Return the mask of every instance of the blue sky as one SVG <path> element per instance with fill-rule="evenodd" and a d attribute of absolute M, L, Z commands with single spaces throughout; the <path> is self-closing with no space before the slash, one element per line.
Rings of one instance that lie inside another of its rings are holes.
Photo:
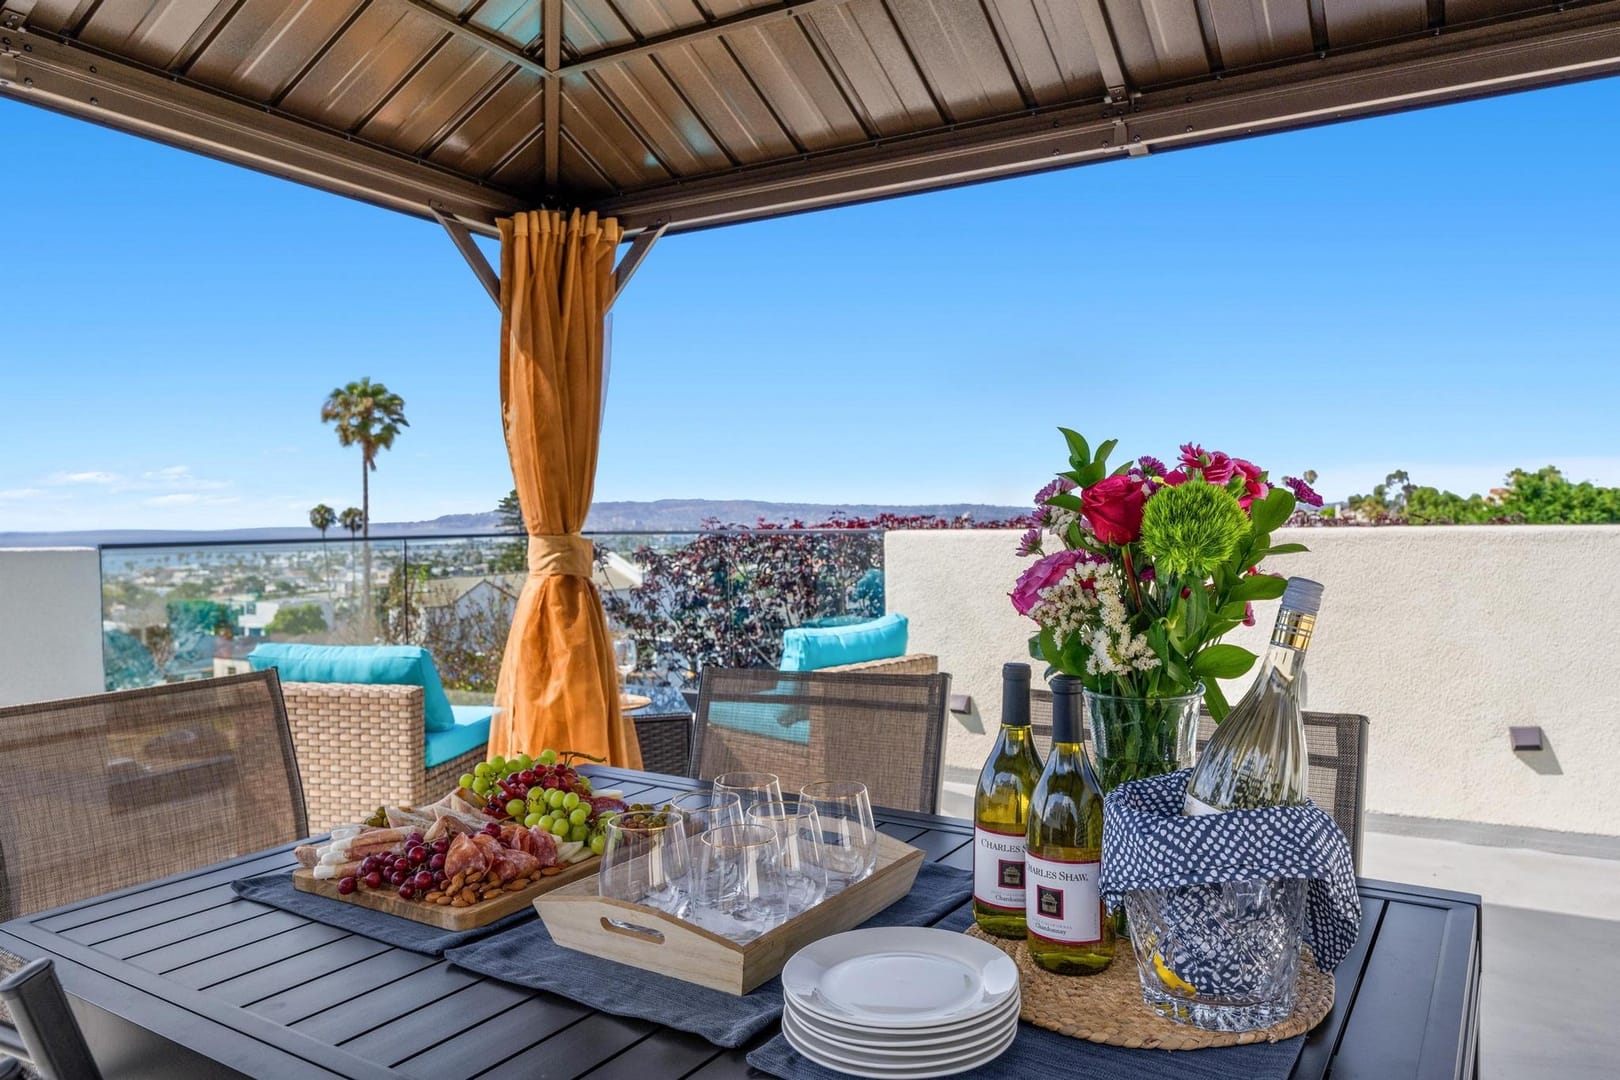
<path fill-rule="evenodd" d="M 1620 484 L 1615 412 L 1620 393 L 1620 82 L 1611 80 L 664 239 L 615 311 L 611 384 L 597 491 L 600 499 L 695 497 L 862 502 L 1021 501 L 1063 462 L 1059 423 L 1165 458 L 1189 437 L 1290 474 L 1314 467 L 1328 497 L 1344 497 L 1404 465 L 1418 480 L 1471 491 L 1493 485 L 1510 466 L 1558 463 L 1575 476 Z M 7 163 L 6 326 L 0 334 L 0 530 L 300 524 L 314 502 L 359 503 L 358 461 L 317 419 L 330 387 L 366 374 L 405 396 L 412 425 L 373 477 L 374 520 L 406 520 L 489 508 L 511 485 L 498 419 L 496 312 L 436 226 L 1 100 L 0 140 L 25 152 Z"/>

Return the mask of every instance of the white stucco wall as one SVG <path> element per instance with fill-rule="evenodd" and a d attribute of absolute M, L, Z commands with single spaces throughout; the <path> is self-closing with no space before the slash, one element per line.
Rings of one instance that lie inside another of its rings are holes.
<path fill-rule="evenodd" d="M 1309 708 L 1364 713 L 1371 721 L 1367 796 L 1369 812 L 1620 836 L 1620 571 L 1620 527 L 1458 527 L 1283 530 L 1278 536 L 1309 545 L 1311 552 L 1274 559 L 1271 570 L 1317 578 L 1327 587 L 1309 663 Z M 955 691 L 973 695 L 975 715 L 951 717 L 946 765 L 977 771 L 999 718 L 1000 665 L 1026 656 L 1030 623 L 1014 614 L 1005 595 L 1025 563 L 1012 554 L 1017 534 L 999 531 L 891 532 L 886 539 L 887 605 L 910 619 L 910 651 L 937 653 Z M 1509 725 L 1540 725 L 1547 735 L 1547 752 L 1515 755 L 1507 741 Z M 1228 639 L 1259 651 L 1276 610 L 1274 602 L 1260 607 L 1258 625 Z M 1241 679 L 1227 691 L 1234 701 L 1248 682 Z"/>
<path fill-rule="evenodd" d="M 87 548 L 0 549 L 0 706 L 92 694 L 104 690 L 101 642 L 101 587 L 98 551 Z"/>

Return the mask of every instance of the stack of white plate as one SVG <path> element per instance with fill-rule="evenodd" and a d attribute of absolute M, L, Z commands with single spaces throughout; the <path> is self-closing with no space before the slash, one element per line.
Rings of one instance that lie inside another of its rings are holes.
<path fill-rule="evenodd" d="M 782 1030 L 790 1045 L 812 1061 L 853 1076 L 914 1080 L 951 1075 L 982 1066 L 1003 1053 L 1016 1037 L 1020 1004 L 1018 973 L 1015 963 L 997 947 L 959 933 L 925 928 L 871 928 L 844 933 L 817 941 L 794 955 L 782 971 L 785 1002 Z"/>

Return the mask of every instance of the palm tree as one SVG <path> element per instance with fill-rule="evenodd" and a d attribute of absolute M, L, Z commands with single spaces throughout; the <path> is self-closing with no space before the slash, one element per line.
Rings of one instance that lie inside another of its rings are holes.
<path fill-rule="evenodd" d="M 362 505 L 360 511 L 360 530 L 363 536 L 362 629 L 370 636 L 374 617 L 371 601 L 372 558 L 369 543 L 369 473 L 376 470 L 377 451 L 390 448 L 402 428 L 409 426 L 404 414 L 404 400 L 381 384 L 364 378 L 332 390 L 321 408 L 321 420 L 334 425 L 341 446 L 360 446 L 362 457 Z"/>
<path fill-rule="evenodd" d="M 330 572 L 329 559 L 326 543 L 326 533 L 336 522 L 336 512 L 329 506 L 323 503 L 319 503 L 309 511 L 309 521 L 311 526 L 317 529 L 321 536 L 323 560 L 323 582 L 330 592 Z"/>
<path fill-rule="evenodd" d="M 362 379 L 334 389 L 323 404 L 321 411 L 322 423 L 333 423 L 341 446 L 359 445 L 362 453 L 362 529 L 365 538 L 369 540 L 369 471 L 375 471 L 378 451 L 391 448 L 401 429 L 410 426 L 404 414 L 404 400 L 381 384 Z"/>
<path fill-rule="evenodd" d="M 351 534 L 351 540 L 364 529 L 365 525 L 364 513 L 360 508 L 348 507 L 337 516 L 338 523 Z"/>

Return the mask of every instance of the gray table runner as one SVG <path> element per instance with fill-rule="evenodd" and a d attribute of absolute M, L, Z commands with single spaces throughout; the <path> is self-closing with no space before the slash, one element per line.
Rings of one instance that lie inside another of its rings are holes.
<path fill-rule="evenodd" d="M 447 952 L 446 957 L 460 967 L 510 983 L 555 994 L 606 1013 L 637 1018 L 695 1034 L 721 1047 L 739 1047 L 778 1020 L 784 1007 L 780 978 L 773 978 L 746 995 L 739 997 L 565 948 L 553 942 L 543 924 L 537 920 Z M 962 906 L 971 896 L 971 872 L 935 864 L 923 864 L 910 894 L 866 921 L 863 926 L 928 926 Z"/>
<path fill-rule="evenodd" d="M 1175 1052 L 1121 1048 L 1082 1041 L 1022 1022 L 1017 1036 L 1009 1049 L 992 1062 L 972 1069 L 973 1080 L 1027 1080 L 1045 1077 L 1075 1076 L 1095 1080 L 1288 1080 L 1304 1042 L 1304 1035 L 1274 1043 Z M 779 1034 L 746 1056 L 750 1065 L 783 1080 L 842 1080 L 847 1074 L 829 1069 L 802 1056 Z M 938 923 L 941 928 L 964 930 L 972 923 L 971 910 L 965 906 Z"/>
<path fill-rule="evenodd" d="M 450 949 L 538 918 L 532 906 L 526 905 L 517 912 L 482 927 L 460 931 L 451 931 L 372 909 L 295 889 L 290 871 L 279 872 L 233 881 L 232 888 L 242 898 L 281 909 L 314 921 L 333 926 L 410 951 L 431 956 L 440 956 Z"/>

